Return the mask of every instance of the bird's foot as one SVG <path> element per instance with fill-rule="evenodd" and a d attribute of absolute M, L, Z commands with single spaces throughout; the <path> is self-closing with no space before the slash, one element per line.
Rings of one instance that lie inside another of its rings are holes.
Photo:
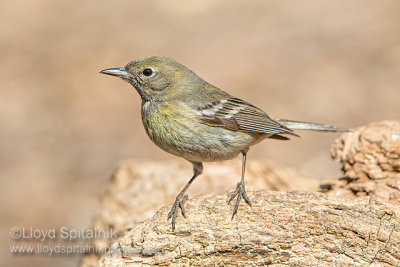
<path fill-rule="evenodd" d="M 176 199 L 171 209 L 168 214 L 168 221 L 171 217 L 172 219 L 172 229 L 174 232 L 175 228 L 175 223 L 177 214 L 179 209 L 181 210 L 181 214 L 186 218 L 186 215 L 184 207 L 184 203 L 187 199 L 188 201 L 188 195 L 183 195 L 179 194 L 176 198 Z"/>
<path fill-rule="evenodd" d="M 236 201 L 231 219 L 233 219 L 235 215 L 237 212 L 241 198 L 243 197 L 246 203 L 250 206 L 252 206 L 251 202 L 247 195 L 245 190 L 245 186 L 244 181 L 240 181 L 242 182 L 237 183 L 236 189 L 231 195 L 228 201 L 228 205 L 236 196 Z"/>

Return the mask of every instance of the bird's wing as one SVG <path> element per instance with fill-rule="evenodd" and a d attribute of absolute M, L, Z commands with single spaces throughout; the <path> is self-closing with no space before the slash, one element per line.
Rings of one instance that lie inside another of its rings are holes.
<path fill-rule="evenodd" d="M 273 135 L 283 133 L 295 135 L 292 130 L 271 119 L 267 114 L 258 108 L 238 98 L 230 97 L 230 98 L 218 100 L 196 107 L 198 114 L 201 115 L 201 121 L 209 126 L 222 127 L 233 131 L 237 131 L 269 134 Z"/>

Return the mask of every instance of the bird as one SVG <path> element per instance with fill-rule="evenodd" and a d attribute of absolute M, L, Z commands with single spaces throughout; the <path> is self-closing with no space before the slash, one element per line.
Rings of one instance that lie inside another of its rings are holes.
<path fill-rule="evenodd" d="M 175 230 L 177 216 L 180 210 L 182 217 L 187 218 L 184 204 L 188 199 L 187 190 L 192 183 L 203 171 L 203 163 L 227 160 L 242 154 L 242 163 L 241 178 L 227 201 L 228 205 L 235 199 L 231 220 L 233 219 L 238 210 L 241 198 L 250 206 L 252 205 L 245 188 L 245 177 L 246 159 L 249 148 L 267 138 L 282 140 L 288 140 L 290 136 L 299 137 L 293 130 L 309 130 L 339 132 L 344 132 L 348 130 L 323 124 L 273 118 L 267 115 L 263 110 L 212 85 L 201 78 L 187 67 L 170 58 L 159 56 L 148 56 L 131 61 L 123 67 L 103 69 L 100 73 L 118 77 L 132 85 L 141 96 L 141 116 L 144 128 L 150 139 L 160 148 L 169 153 L 187 160 L 193 165 L 193 174 L 189 180 L 177 196 L 168 214 L 167 220 L 171 219 L 172 230 Z"/>

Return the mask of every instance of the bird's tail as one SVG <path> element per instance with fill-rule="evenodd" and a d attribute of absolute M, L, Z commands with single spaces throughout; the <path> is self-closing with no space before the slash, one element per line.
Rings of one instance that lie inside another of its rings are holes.
<path fill-rule="evenodd" d="M 285 126 L 290 129 L 295 130 L 310 130 L 321 131 L 342 132 L 347 132 L 350 130 L 340 128 L 333 126 L 315 123 L 313 123 L 297 121 L 282 119 L 273 119 L 282 125 Z"/>

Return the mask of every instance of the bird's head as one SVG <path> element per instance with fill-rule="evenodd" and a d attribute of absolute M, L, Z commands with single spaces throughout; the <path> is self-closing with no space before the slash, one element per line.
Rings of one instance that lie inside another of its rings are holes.
<path fill-rule="evenodd" d="M 106 74 L 119 77 L 133 85 L 136 89 L 144 101 L 154 101 L 152 100 L 165 101 L 186 94 L 191 94 L 200 85 L 205 82 L 190 70 L 181 64 L 169 58 L 154 56 L 149 56 L 129 62 L 125 67 L 117 68 L 111 68 L 103 70 L 100 73 Z"/>

